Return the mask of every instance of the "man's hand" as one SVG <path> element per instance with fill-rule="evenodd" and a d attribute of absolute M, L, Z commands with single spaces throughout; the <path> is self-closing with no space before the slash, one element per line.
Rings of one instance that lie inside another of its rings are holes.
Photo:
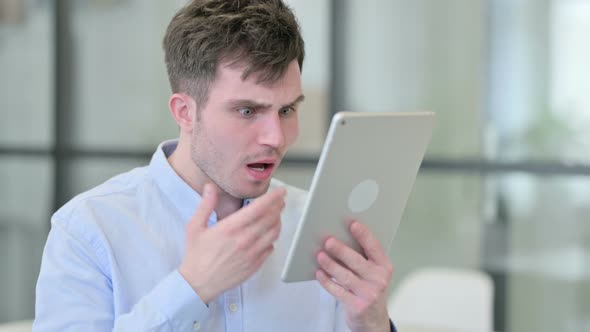
<path fill-rule="evenodd" d="M 217 194 L 213 185 L 206 184 L 203 191 L 202 201 L 195 214 L 186 227 L 186 241 L 185 256 L 178 270 L 204 302 L 208 303 L 225 291 L 241 283 L 257 271 L 273 250 L 273 242 L 278 238 L 281 227 L 280 215 L 285 205 L 284 199 L 286 194 L 285 189 L 278 189 L 263 195 L 244 208 L 225 218 L 219 223 L 211 227 L 207 227 L 208 220 L 217 203 Z"/>
<path fill-rule="evenodd" d="M 316 257 L 321 269 L 316 272 L 316 277 L 322 286 L 337 299 L 343 306 L 348 326 L 353 332 L 370 331 L 390 331 L 389 319 L 387 311 L 387 290 L 393 274 L 393 267 L 379 242 L 364 224 L 354 220 L 349 227 L 353 236 L 365 252 L 366 258 L 335 238 L 329 238 L 325 241 L 323 250 L 319 252 Z"/>

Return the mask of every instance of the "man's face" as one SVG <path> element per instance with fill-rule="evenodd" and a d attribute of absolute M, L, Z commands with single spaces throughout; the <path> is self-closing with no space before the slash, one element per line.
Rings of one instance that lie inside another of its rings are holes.
<path fill-rule="evenodd" d="M 302 97 L 300 71 L 297 61 L 292 61 L 282 78 L 272 83 L 257 83 L 257 74 L 250 75 L 246 80 L 242 80 L 243 67 L 237 66 L 230 67 L 223 63 L 220 64 L 215 80 L 209 89 L 209 96 L 205 107 L 199 110 L 191 140 L 192 147 L 191 156 L 203 181 L 216 183 L 223 191 L 236 198 L 250 198 L 259 196 L 267 191 L 272 175 L 280 163 L 286 151 L 298 136 L 298 120 L 297 109 Z"/>

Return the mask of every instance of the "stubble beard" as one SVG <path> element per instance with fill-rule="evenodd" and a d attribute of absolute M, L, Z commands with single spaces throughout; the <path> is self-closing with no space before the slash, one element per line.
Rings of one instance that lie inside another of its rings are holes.
<path fill-rule="evenodd" d="M 232 182 L 231 176 L 235 175 L 238 170 L 226 175 L 219 173 L 219 170 L 223 169 L 219 163 L 222 162 L 223 156 L 214 147 L 211 141 L 207 139 L 202 127 L 197 124 L 193 131 L 191 139 L 191 158 L 194 164 L 208 179 L 226 193 L 234 198 L 241 199 L 255 198 L 262 195 L 267 192 L 270 185 L 270 180 L 262 187 L 258 187 L 254 190 L 240 189 L 238 184 Z M 239 165 L 246 165 L 248 158 L 244 158 Z"/>

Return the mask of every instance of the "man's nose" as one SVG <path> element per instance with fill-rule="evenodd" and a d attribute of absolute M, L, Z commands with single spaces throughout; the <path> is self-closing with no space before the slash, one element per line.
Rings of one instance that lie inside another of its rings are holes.
<path fill-rule="evenodd" d="M 268 116 L 264 120 L 261 125 L 262 126 L 260 135 L 259 136 L 259 143 L 276 149 L 280 149 L 284 147 L 285 143 L 285 137 L 284 133 L 283 124 L 280 117 L 278 113 L 274 112 L 269 112 Z"/>

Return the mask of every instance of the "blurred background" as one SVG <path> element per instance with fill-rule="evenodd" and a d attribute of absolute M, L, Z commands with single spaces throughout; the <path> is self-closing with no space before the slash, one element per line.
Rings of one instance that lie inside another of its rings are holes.
<path fill-rule="evenodd" d="M 410 272 L 429 266 L 476 269 L 492 277 L 494 288 L 493 328 L 497 331 L 590 331 L 590 42 L 590 0 L 289 0 L 301 23 L 308 52 L 303 73 L 306 100 L 300 112 L 302 135 L 276 176 L 302 188 L 308 188 L 331 116 L 335 111 L 436 111 L 438 123 L 390 254 L 396 270 L 392 289 Z M 34 317 L 34 289 L 51 214 L 70 198 L 127 169 L 146 164 L 159 141 L 176 137 L 177 130 L 167 110 L 168 86 L 161 44 L 166 25 L 184 0 L 0 0 L 0 322 Z"/>

